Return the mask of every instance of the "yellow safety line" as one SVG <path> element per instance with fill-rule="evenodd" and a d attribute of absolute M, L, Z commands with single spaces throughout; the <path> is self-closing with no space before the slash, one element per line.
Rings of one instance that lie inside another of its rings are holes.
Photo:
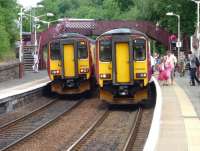
<path fill-rule="evenodd" d="M 200 151 L 200 121 L 196 112 L 189 98 L 181 87 L 176 84 L 175 84 L 174 88 L 181 108 L 182 115 L 184 119 L 185 128 L 187 137 L 188 147 L 188 151 Z"/>

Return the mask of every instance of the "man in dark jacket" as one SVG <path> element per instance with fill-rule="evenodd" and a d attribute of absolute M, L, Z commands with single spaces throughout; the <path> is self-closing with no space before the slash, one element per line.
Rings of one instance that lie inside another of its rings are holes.
<path fill-rule="evenodd" d="M 191 54 L 189 58 L 190 60 L 190 71 L 191 79 L 192 83 L 191 86 L 195 86 L 195 79 L 200 86 L 200 82 L 196 75 L 196 73 L 198 66 L 198 61 L 197 57 L 193 54 Z"/>

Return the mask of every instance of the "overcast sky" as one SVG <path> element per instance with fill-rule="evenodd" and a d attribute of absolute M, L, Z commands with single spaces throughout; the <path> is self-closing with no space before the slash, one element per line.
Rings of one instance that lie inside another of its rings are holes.
<path fill-rule="evenodd" d="M 41 1 L 43 0 L 17 0 L 18 3 L 23 5 L 25 7 L 29 7 L 37 5 L 35 4 Z"/>

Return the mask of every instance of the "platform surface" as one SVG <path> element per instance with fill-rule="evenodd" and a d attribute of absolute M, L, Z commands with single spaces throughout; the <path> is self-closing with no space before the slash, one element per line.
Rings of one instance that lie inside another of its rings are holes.
<path fill-rule="evenodd" d="M 49 78 L 46 70 L 42 70 L 44 71 L 39 71 L 38 73 L 28 72 L 27 71 L 22 79 L 16 79 L 3 82 L 0 83 L 0 99 L 2 99 L 11 96 L 26 92 L 26 91 L 30 91 L 43 86 L 47 84 L 49 82 Z"/>
<path fill-rule="evenodd" d="M 161 86 L 163 99 L 162 108 L 160 131 L 159 137 L 156 149 L 158 151 L 167 151 L 171 150 L 182 151 L 200 151 L 200 86 L 196 85 L 197 86 L 189 86 L 189 78 L 188 74 L 184 77 L 176 77 L 175 84 L 172 86 Z"/>

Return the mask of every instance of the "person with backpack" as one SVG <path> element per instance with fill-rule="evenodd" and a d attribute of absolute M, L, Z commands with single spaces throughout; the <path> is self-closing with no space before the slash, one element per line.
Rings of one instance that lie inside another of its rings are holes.
<path fill-rule="evenodd" d="M 199 86 L 200 84 L 200 82 L 196 75 L 196 72 L 199 66 L 199 61 L 197 57 L 196 58 L 195 54 L 191 54 L 189 58 L 190 60 L 190 69 L 191 81 L 191 83 L 192 81 L 191 86 L 195 86 L 195 79 L 198 84 Z"/>

